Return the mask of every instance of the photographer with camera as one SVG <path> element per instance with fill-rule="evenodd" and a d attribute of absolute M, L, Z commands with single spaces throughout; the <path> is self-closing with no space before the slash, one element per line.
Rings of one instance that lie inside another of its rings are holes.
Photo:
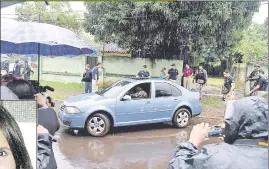
<path fill-rule="evenodd" d="M 54 91 L 55 90 L 51 87 L 47 86 L 40 86 L 40 85 L 37 81 L 29 80 L 30 81 L 22 80 L 12 80 L 7 83 L 6 87 L 18 97 L 18 99 L 27 99 L 31 100 L 34 99 L 37 101 L 38 107 L 38 124 L 42 126 L 46 129 L 48 130 L 50 137 L 54 137 L 55 133 L 59 130 L 60 126 L 56 113 L 53 108 L 49 107 L 46 103 L 45 99 L 41 93 L 46 92 L 46 90 Z M 45 168 L 50 169 L 57 169 L 57 166 L 52 147 L 46 147 L 52 150 L 50 155 L 49 162 L 47 160 L 46 163 L 48 163 Z M 50 144 L 52 145 L 53 138 L 52 140 L 51 138 L 51 142 Z"/>
<path fill-rule="evenodd" d="M 59 130 L 60 126 L 56 113 L 53 108 L 49 107 L 41 94 L 37 94 L 36 93 L 35 98 L 37 101 L 39 107 L 38 114 L 38 124 L 41 125 L 48 130 L 48 131 L 52 138 L 53 136 L 54 138 L 55 133 Z M 51 149 L 51 153 L 50 157 L 49 162 L 46 168 L 51 169 L 57 169 L 57 164 L 54 155 L 53 149 Z M 50 143 L 52 144 L 52 139 Z"/>
<path fill-rule="evenodd" d="M 19 99 L 34 99 L 34 90 L 32 84 L 28 81 L 20 79 L 21 80 L 12 80 L 7 83 L 6 87 L 10 89 L 18 98 Z"/>

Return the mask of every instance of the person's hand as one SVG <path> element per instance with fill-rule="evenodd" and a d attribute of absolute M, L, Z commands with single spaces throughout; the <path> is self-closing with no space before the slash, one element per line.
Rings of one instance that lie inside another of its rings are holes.
<path fill-rule="evenodd" d="M 35 99 L 40 106 L 46 106 L 46 104 L 44 100 L 42 95 L 39 93 L 40 94 L 36 94 L 35 97 L 34 95 Z"/>
<path fill-rule="evenodd" d="M 190 134 L 189 142 L 193 144 L 196 148 L 199 148 L 202 143 L 203 143 L 205 139 L 208 135 L 208 125 L 210 124 L 206 123 L 207 124 L 203 123 L 200 123 L 202 124 L 198 124 L 194 126 L 193 127 L 193 128 Z"/>
<path fill-rule="evenodd" d="M 217 137 L 222 141 L 224 141 L 224 137 Z"/>
<path fill-rule="evenodd" d="M 48 130 L 41 125 L 38 125 L 37 128 L 37 133 L 40 134 L 45 134 L 49 133 Z"/>

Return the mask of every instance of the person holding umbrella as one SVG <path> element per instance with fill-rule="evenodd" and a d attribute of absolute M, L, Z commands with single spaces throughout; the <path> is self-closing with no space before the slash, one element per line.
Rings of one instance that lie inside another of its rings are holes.
<path fill-rule="evenodd" d="M 42 66 L 40 62 L 40 57 L 47 56 L 51 56 L 55 57 L 60 56 L 67 56 L 72 57 L 84 55 L 85 56 L 90 55 L 94 55 L 98 52 L 90 44 L 71 31 L 70 30 L 53 25 L 44 23 L 26 22 L 16 22 L 18 21 L 7 22 L 7 20 L 1 20 L 1 53 L 9 55 L 15 54 L 22 55 L 38 55 L 38 69 L 37 73 L 38 75 L 37 80 L 40 81 L 40 67 Z"/>

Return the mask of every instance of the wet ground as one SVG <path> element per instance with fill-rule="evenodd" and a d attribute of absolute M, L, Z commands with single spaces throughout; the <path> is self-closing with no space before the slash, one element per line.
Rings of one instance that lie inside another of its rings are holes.
<path fill-rule="evenodd" d="M 177 144 L 181 142 L 187 141 L 190 132 L 193 125 L 203 122 L 207 122 L 213 125 L 217 125 L 221 123 L 222 119 L 212 119 L 195 117 L 191 122 L 187 128 L 181 129 L 177 129 L 168 124 L 158 124 L 115 128 L 106 136 L 102 138 L 97 138 L 89 136 L 82 132 L 75 134 L 67 129 L 66 127 L 62 126 L 55 136 L 58 142 L 53 145 L 55 155 L 59 169 L 135 169 L 163 169 L 167 168 L 169 162 L 172 158 Z M 205 142 L 205 144 L 218 142 L 222 141 L 218 138 L 211 138 Z"/>

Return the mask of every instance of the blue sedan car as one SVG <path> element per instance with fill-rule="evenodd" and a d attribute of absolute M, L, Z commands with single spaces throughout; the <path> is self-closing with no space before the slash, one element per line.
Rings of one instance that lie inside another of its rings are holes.
<path fill-rule="evenodd" d="M 65 99 L 59 110 L 59 117 L 62 123 L 72 129 L 85 129 L 90 135 L 99 137 L 105 135 L 110 131 L 111 127 L 126 126 L 144 124 L 166 122 L 172 122 L 174 126 L 181 128 L 186 127 L 192 117 L 199 115 L 202 111 L 201 97 L 199 92 L 190 91 L 172 82 L 159 79 L 123 79 L 103 90 L 95 93 L 78 95 Z"/>

